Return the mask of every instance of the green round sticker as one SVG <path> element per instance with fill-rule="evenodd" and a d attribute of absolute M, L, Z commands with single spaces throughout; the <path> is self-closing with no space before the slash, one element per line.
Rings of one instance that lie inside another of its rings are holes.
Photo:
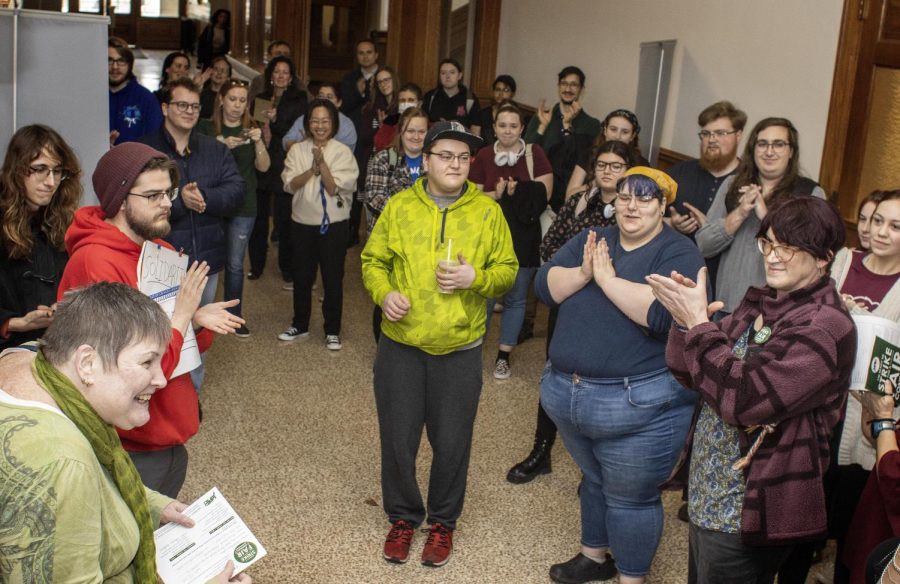
<path fill-rule="evenodd" d="M 248 541 L 239 544 L 234 550 L 234 558 L 237 562 L 244 563 L 250 563 L 256 556 L 258 551 L 256 545 L 253 543 Z"/>

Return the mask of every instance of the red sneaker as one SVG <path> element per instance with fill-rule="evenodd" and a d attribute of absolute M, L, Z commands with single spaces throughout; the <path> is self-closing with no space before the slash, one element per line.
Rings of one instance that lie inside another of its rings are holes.
<path fill-rule="evenodd" d="M 438 523 L 433 523 L 430 528 L 427 540 L 423 549 L 421 563 L 426 566 L 433 567 L 439 567 L 446 564 L 452 551 L 452 539 L 453 531 Z"/>
<path fill-rule="evenodd" d="M 414 533 L 414 526 L 405 520 L 397 520 L 392 526 L 385 540 L 383 551 L 383 556 L 387 561 L 395 563 L 405 563 L 408 559 L 411 543 Z"/>

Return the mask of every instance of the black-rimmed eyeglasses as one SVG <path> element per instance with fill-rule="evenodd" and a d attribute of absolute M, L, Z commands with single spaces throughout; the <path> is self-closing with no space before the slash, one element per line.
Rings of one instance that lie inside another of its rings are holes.
<path fill-rule="evenodd" d="M 126 193 L 130 196 L 134 196 L 146 199 L 151 203 L 160 203 L 165 197 L 171 202 L 178 198 L 179 188 L 173 188 L 165 191 L 157 191 L 146 193 L 131 193 L 133 192 Z"/>

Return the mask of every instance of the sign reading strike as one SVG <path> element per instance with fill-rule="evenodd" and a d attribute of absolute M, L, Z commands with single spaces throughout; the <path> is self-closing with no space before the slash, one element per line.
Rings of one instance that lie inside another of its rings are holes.
<path fill-rule="evenodd" d="M 187 270 L 189 258 L 185 255 L 151 241 L 146 241 L 143 245 L 137 268 L 139 290 L 158 303 L 170 318 L 174 313 L 176 297 L 183 277 Z M 200 355 L 193 328 L 189 326 L 184 340 L 179 361 L 170 379 L 193 370 L 201 364 Z"/>

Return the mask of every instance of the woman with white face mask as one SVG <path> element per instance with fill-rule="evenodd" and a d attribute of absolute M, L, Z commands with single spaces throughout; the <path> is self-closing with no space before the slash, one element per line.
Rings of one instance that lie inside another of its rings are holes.
<path fill-rule="evenodd" d="M 523 115 L 516 106 L 507 103 L 498 109 L 493 128 L 498 140 L 491 146 L 484 146 L 475 157 L 469 177 L 479 189 L 499 202 L 511 232 L 519 266 L 515 283 L 504 299 L 504 311 L 501 322 L 501 338 L 493 375 L 497 379 L 507 379 L 511 375 L 510 354 L 517 343 L 525 312 L 527 293 L 540 262 L 539 252 L 541 237 L 539 217 L 545 208 L 552 189 L 552 167 L 540 146 L 525 143 L 521 138 L 524 127 Z M 488 328 L 496 299 L 489 299 L 487 305 Z"/>
<path fill-rule="evenodd" d="M 395 112 L 386 116 L 383 120 L 374 137 L 374 150 L 378 152 L 390 147 L 393 145 L 401 114 L 409 109 L 422 107 L 422 97 L 423 93 L 420 87 L 414 83 L 407 83 L 399 88 L 397 95 L 397 107 Z"/>

